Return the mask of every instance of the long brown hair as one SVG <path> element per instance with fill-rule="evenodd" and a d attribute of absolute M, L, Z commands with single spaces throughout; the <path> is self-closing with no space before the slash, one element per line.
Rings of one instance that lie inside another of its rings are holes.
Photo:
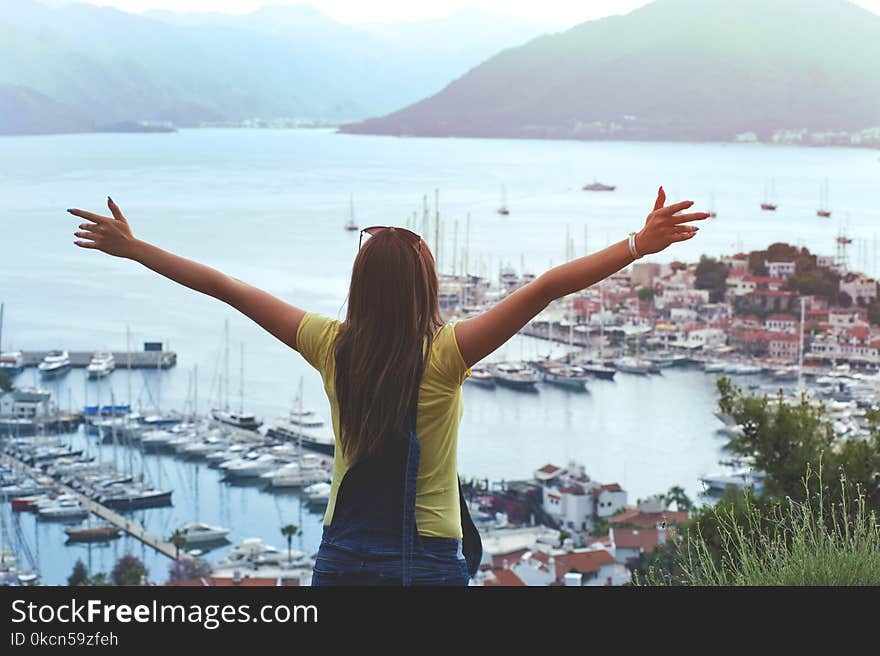
<path fill-rule="evenodd" d="M 430 353 L 435 333 L 443 325 L 438 305 L 438 281 L 433 257 L 425 243 L 416 241 L 403 231 L 390 228 L 375 233 L 360 249 L 353 265 L 346 318 L 335 340 L 335 389 L 339 412 L 340 440 L 344 456 L 350 464 L 383 450 L 391 436 L 404 434 L 406 418 L 418 391 L 425 360 Z"/>

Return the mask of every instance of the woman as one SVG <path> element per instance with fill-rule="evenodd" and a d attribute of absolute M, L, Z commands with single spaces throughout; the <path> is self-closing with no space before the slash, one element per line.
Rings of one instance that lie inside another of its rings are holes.
<path fill-rule="evenodd" d="M 313 573 L 313 585 L 466 585 L 478 562 L 467 562 L 462 545 L 463 525 L 472 530 L 457 480 L 457 431 L 462 412 L 461 387 L 472 366 L 501 346 L 552 301 L 595 284 L 639 258 L 695 236 L 697 228 L 684 223 L 707 218 L 707 212 L 679 214 L 693 205 L 691 200 L 667 206 L 662 186 L 642 230 L 598 252 L 557 266 L 477 316 L 445 325 L 438 308 L 438 281 L 431 252 L 417 234 L 400 228 L 380 227 L 363 230 L 351 277 L 346 318 L 341 322 L 292 306 L 239 280 L 136 239 L 119 207 L 108 196 L 109 217 L 72 208 L 69 213 L 86 220 L 75 233 L 77 246 L 136 261 L 174 281 L 230 304 L 296 351 L 321 373 L 331 409 L 336 445 L 331 493 L 324 521 L 324 533 Z"/>

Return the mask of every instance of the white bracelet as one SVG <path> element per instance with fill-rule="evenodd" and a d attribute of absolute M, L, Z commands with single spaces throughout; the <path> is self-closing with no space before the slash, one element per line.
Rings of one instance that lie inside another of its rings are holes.
<path fill-rule="evenodd" d="M 629 233 L 628 241 L 629 249 L 631 254 L 634 259 L 638 259 L 642 257 L 638 252 L 636 248 L 635 238 L 636 234 L 634 231 Z"/>

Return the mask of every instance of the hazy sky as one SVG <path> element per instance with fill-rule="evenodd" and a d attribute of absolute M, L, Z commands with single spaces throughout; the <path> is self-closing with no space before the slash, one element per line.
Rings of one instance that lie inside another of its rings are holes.
<path fill-rule="evenodd" d="M 176 11 L 216 11 L 232 13 L 247 13 L 265 5 L 292 4 L 310 4 L 340 22 L 402 21 L 444 17 L 464 7 L 475 7 L 483 10 L 569 25 L 611 14 L 626 13 L 649 2 L 649 0 L 536 0 L 84 0 L 92 4 L 114 6 L 125 11 L 138 12 L 154 9 L 164 9 Z M 855 3 L 880 14 L 880 0 L 854 0 Z M 47 4 L 65 4 L 74 0 L 42 0 Z"/>

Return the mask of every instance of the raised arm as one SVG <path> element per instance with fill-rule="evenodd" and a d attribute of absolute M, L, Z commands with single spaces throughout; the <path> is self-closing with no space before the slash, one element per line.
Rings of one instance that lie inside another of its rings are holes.
<path fill-rule="evenodd" d="M 530 283 L 521 287 L 492 307 L 479 315 L 459 322 L 455 325 L 455 336 L 465 363 L 469 368 L 504 344 L 552 301 L 595 284 L 630 264 L 634 259 L 629 250 L 628 240 L 624 239 L 598 252 L 573 260 L 549 270 Z M 691 238 L 697 233 L 698 227 L 681 224 L 709 217 L 707 213 L 677 214 L 693 205 L 692 200 L 665 206 L 665 193 L 661 186 L 652 212 L 648 216 L 644 227 L 636 236 L 636 249 L 640 256 L 662 251 L 673 243 Z"/>
<path fill-rule="evenodd" d="M 128 222 L 117 205 L 108 196 L 108 207 L 112 215 L 108 217 L 77 209 L 67 209 L 69 213 L 86 220 L 74 234 L 79 238 L 74 244 L 83 248 L 99 250 L 111 255 L 133 260 L 180 284 L 223 301 L 243 313 L 281 341 L 296 350 L 295 340 L 300 321 L 305 314 L 304 310 L 288 304 L 268 293 L 212 268 L 168 252 L 134 237 Z"/>

